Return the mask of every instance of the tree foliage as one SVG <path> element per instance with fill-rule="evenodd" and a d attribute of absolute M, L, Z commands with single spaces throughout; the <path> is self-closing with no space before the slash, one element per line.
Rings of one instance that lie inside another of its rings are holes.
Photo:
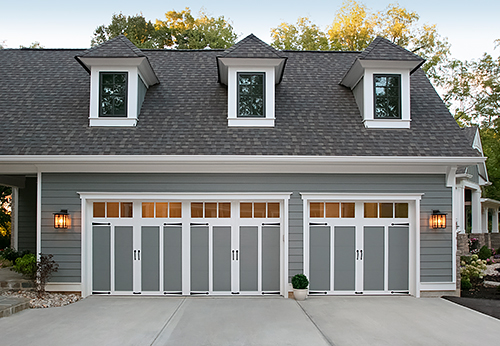
<path fill-rule="evenodd" d="M 446 39 L 440 36 L 435 25 L 424 24 L 419 27 L 418 22 L 420 18 L 418 14 L 401 7 L 396 4 L 391 4 L 384 11 L 373 12 L 365 5 L 354 0 L 346 0 L 334 17 L 332 25 L 328 27 L 326 33 L 307 18 L 299 18 L 296 24 L 282 23 L 277 27 L 271 29 L 272 46 L 278 49 L 362 51 L 378 36 L 384 37 L 426 59 L 426 63 L 422 67 L 433 81 L 438 83 L 444 66 L 450 53 L 450 46 Z"/>
<path fill-rule="evenodd" d="M 11 230 L 11 193 L 12 191 L 10 187 L 0 186 L 0 235 L 6 237 L 10 236 Z"/>
<path fill-rule="evenodd" d="M 234 32 L 232 25 L 222 16 L 216 18 L 208 16 L 205 12 L 201 11 L 198 18 L 193 17 L 190 8 L 184 10 L 179 12 L 174 10 L 165 13 L 165 20 L 156 19 L 154 23 L 146 20 L 142 14 L 138 14 L 134 16 L 126 16 L 122 14 L 114 14 L 110 24 L 97 27 L 90 45 L 94 46 L 102 43 L 121 34 L 125 35 L 130 41 L 140 48 L 166 48 L 185 49 L 228 48 L 235 43 L 237 36 Z"/>
<path fill-rule="evenodd" d="M 36 41 L 27 46 L 20 45 L 19 48 L 24 49 L 28 48 L 31 49 L 41 49 L 45 48 L 44 46 L 39 43 L 41 42 Z"/>

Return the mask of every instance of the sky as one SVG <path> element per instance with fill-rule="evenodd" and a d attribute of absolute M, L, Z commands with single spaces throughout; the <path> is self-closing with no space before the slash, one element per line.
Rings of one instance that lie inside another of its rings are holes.
<path fill-rule="evenodd" d="M 314 0 L 300 1 L 292 0 L 284 1 L 255 0 L 250 2 L 226 0 L 208 2 L 199 0 L 185 1 L 181 0 L 174 2 L 154 0 L 138 1 L 95 0 L 79 1 L 57 0 L 32 0 L 16 1 L 0 0 L 0 41 L 6 48 L 17 48 L 21 45 L 27 46 L 36 41 L 46 48 L 88 48 L 94 30 L 101 24 L 108 25 L 114 12 L 132 16 L 141 12 L 147 20 L 164 19 L 164 13 L 173 10 L 180 11 L 188 6 L 195 15 L 203 8 L 211 17 L 223 16 L 231 21 L 239 40 L 252 33 L 264 41 L 270 43 L 270 29 L 276 27 L 282 22 L 295 23 L 299 17 L 307 16 L 324 31 L 332 21 L 342 4 L 342 0 Z M 462 60 L 479 58 L 486 52 L 496 57 L 500 55 L 500 47 L 494 50 L 494 39 L 500 39 L 500 0 L 400 0 L 399 5 L 420 15 L 420 24 L 436 24 L 439 35 L 446 37 L 451 44 L 452 57 Z M 382 10 L 395 1 L 387 0 L 359 0 L 374 12 Z"/>

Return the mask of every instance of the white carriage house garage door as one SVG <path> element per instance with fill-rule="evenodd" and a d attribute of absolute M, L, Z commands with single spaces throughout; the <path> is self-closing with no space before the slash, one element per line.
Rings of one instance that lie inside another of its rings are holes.
<path fill-rule="evenodd" d="M 417 294 L 417 270 L 416 270 L 418 226 L 419 203 L 420 195 L 406 196 L 389 195 L 391 196 L 323 195 L 303 194 L 304 208 L 307 212 L 304 223 L 305 235 L 304 242 L 305 270 L 310 279 L 309 294 Z"/>
<path fill-rule="evenodd" d="M 253 194 L 242 199 L 241 194 L 229 195 L 160 195 L 138 198 L 132 195 L 128 198 L 124 196 L 103 195 L 81 193 L 86 212 L 87 223 L 84 248 L 87 255 L 84 272 L 84 291 L 89 294 L 141 294 L 164 295 L 181 294 L 240 295 L 285 294 L 284 232 L 289 194 L 285 195 Z"/>

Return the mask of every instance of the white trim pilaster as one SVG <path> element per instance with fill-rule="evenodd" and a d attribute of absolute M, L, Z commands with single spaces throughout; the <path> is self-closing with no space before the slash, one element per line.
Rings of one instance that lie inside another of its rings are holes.
<path fill-rule="evenodd" d="M 37 254 L 36 252 L 37 260 L 38 260 L 41 252 L 42 252 L 41 244 L 42 224 L 42 217 L 41 212 L 42 208 L 42 172 L 38 170 L 37 175 L 37 208 L 36 215 L 37 213 L 36 230 L 36 248 Z"/>

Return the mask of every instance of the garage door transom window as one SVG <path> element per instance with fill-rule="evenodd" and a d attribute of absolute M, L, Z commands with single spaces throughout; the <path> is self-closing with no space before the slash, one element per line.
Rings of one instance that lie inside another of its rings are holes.
<path fill-rule="evenodd" d="M 182 202 L 167 202 L 163 201 L 161 202 L 142 202 L 142 218 L 182 218 Z"/>
<path fill-rule="evenodd" d="M 408 203 L 391 203 L 383 202 L 385 203 L 368 202 L 364 202 L 364 218 L 408 218 Z"/>
<path fill-rule="evenodd" d="M 93 202 L 93 218 L 133 218 L 133 202 Z"/>
<path fill-rule="evenodd" d="M 253 202 L 255 203 L 249 202 L 240 202 L 240 218 L 280 218 L 280 203 L 276 202 Z"/>
<path fill-rule="evenodd" d="M 355 203 L 351 202 L 310 202 L 310 218 L 355 218 Z"/>

